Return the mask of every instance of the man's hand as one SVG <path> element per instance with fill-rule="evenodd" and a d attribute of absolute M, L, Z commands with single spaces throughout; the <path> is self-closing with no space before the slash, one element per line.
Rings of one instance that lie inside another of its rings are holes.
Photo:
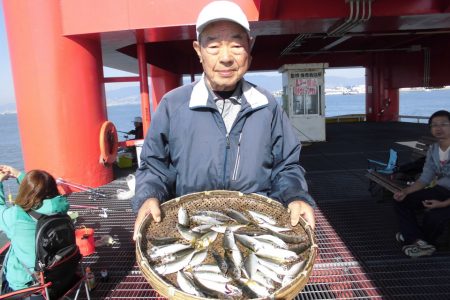
<path fill-rule="evenodd" d="M 404 200 L 404 199 L 407 195 L 408 194 L 406 189 L 404 189 L 394 193 L 393 197 L 396 201 L 400 202 Z"/>
<path fill-rule="evenodd" d="M 138 212 L 135 223 L 134 228 L 133 240 L 135 240 L 136 241 L 138 233 L 138 229 L 140 225 L 148 214 L 151 214 L 155 222 L 160 222 L 161 220 L 161 214 L 159 200 L 155 198 L 149 198 L 143 203 Z"/>
<path fill-rule="evenodd" d="M 441 208 L 446 207 L 445 203 L 444 201 L 432 200 L 425 200 L 423 201 L 422 202 L 424 207 L 427 208 L 432 209 L 437 208 Z"/>
<path fill-rule="evenodd" d="M 291 202 L 288 206 L 288 211 L 290 212 L 291 220 L 291 224 L 292 226 L 296 226 L 299 222 L 300 216 L 304 218 L 306 222 L 310 225 L 313 230 L 315 229 L 315 222 L 314 211 L 313 207 L 304 201 L 300 200 L 298 200 Z"/>

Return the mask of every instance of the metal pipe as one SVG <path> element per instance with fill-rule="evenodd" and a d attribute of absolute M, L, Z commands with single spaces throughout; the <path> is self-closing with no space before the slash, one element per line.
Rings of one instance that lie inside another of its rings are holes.
<path fill-rule="evenodd" d="M 340 29 L 348 24 L 348 23 L 353 21 L 353 0 L 351 0 L 349 1 L 350 5 L 350 13 L 348 18 L 342 24 L 331 30 L 328 34 L 330 36 L 334 35 L 336 32 L 340 31 Z"/>

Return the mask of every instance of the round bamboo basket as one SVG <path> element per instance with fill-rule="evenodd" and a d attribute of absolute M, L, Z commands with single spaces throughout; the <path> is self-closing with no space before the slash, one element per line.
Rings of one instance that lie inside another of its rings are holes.
<path fill-rule="evenodd" d="M 226 208 L 231 208 L 244 213 L 248 210 L 252 210 L 258 212 L 269 215 L 277 221 L 277 225 L 292 228 L 291 235 L 303 235 L 309 246 L 302 254 L 305 264 L 304 269 L 287 285 L 276 290 L 272 296 L 276 299 L 292 299 L 303 289 L 307 282 L 313 267 L 314 262 L 317 254 L 317 247 L 313 231 L 302 218 L 297 226 L 293 227 L 290 224 L 290 219 L 289 214 L 284 206 L 278 202 L 269 198 L 256 194 L 245 194 L 238 192 L 217 190 L 190 194 L 165 202 L 161 206 L 162 219 L 160 223 L 153 222 L 151 215 L 147 216 L 139 228 L 139 232 L 136 244 L 136 254 L 139 267 L 143 275 L 155 290 L 160 294 L 170 299 L 179 299 L 183 300 L 192 299 L 205 299 L 191 295 L 180 290 L 176 284 L 176 274 L 172 274 L 162 277 L 152 269 L 152 264 L 147 258 L 146 254 L 148 249 L 152 246 L 149 240 L 154 237 L 178 237 L 180 236 L 176 228 L 178 209 L 182 206 L 187 210 L 189 214 L 204 210 L 211 210 L 220 211 Z"/>

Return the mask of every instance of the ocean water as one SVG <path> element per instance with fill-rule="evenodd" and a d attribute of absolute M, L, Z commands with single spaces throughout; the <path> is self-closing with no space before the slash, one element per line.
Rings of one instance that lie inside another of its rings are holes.
<path fill-rule="evenodd" d="M 433 90 L 429 91 L 403 91 L 400 95 L 400 115 L 419 116 L 429 117 L 434 112 L 441 109 L 450 110 L 450 90 Z M 3 114 L 0 111 L 0 134 L 2 142 L 0 149 L 0 164 L 5 164 L 10 165 L 18 169 L 23 170 L 23 163 L 17 118 L 17 114 Z M 365 95 L 359 94 L 357 95 L 326 95 L 326 116 L 333 116 L 351 114 L 365 114 Z M 126 132 L 133 129 L 133 117 L 141 115 L 140 104 L 127 104 L 125 105 L 108 106 L 108 119 L 115 124 L 118 131 Z M 5 184 L 5 188 L 16 191 L 16 184 L 9 179 Z M 125 134 L 119 132 L 119 140 L 126 140 Z M 418 120 L 409 120 L 415 122 Z"/>

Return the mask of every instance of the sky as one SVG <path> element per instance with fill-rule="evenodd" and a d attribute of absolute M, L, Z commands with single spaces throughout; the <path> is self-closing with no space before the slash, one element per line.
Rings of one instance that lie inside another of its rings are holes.
<path fill-rule="evenodd" d="M 13 82 L 11 68 L 5 25 L 2 1 L 0 1 L 0 84 L 0 105 L 15 102 Z M 357 69 L 328 69 L 326 73 L 329 76 L 335 76 L 351 78 L 360 77 L 364 77 L 364 69 L 359 68 Z M 130 73 L 120 71 L 108 68 L 104 68 L 104 73 L 105 77 L 124 76 L 130 76 Z M 114 89 L 128 85 L 136 85 L 136 83 L 122 83 L 120 84 L 116 83 L 114 84 L 107 84 L 105 89 Z M 278 72 L 269 72 L 277 76 Z"/>

